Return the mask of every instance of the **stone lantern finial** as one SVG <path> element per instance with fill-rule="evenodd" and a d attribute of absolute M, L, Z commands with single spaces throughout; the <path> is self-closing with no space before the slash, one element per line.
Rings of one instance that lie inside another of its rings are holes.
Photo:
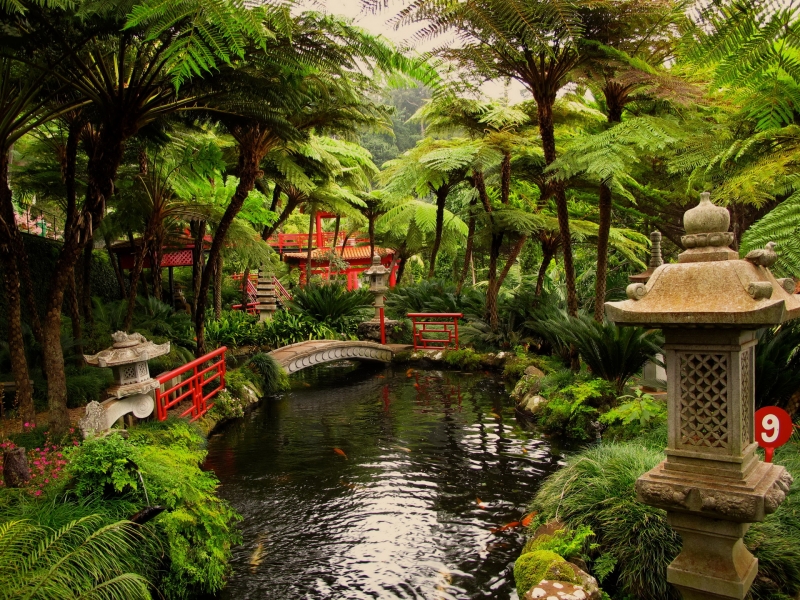
<path fill-rule="evenodd" d="M 616 324 L 662 328 L 665 338 L 668 408 L 668 444 L 665 461 L 638 479 L 636 488 L 639 500 L 667 511 L 667 521 L 683 538 L 682 552 L 667 569 L 667 580 L 678 588 L 685 600 L 743 600 L 756 576 L 758 563 L 741 541 L 751 522 L 761 521 L 784 500 L 792 478 L 783 467 L 758 460 L 754 420 L 756 330 L 800 317 L 800 300 L 764 266 L 740 258 L 729 246 L 733 240 L 728 211 L 711 203 L 709 193 L 703 193 L 699 204 L 685 213 L 683 243 L 687 249 L 679 255 L 679 262 L 656 267 L 646 284 L 636 283 L 628 287 L 628 301 L 606 303 L 606 315 Z"/>

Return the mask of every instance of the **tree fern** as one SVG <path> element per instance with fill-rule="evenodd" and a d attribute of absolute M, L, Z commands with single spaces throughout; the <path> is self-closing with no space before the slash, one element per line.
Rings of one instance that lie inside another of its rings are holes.
<path fill-rule="evenodd" d="M 149 582 L 138 573 L 136 565 L 140 560 L 136 553 L 137 544 L 141 534 L 133 524 L 125 521 L 105 525 L 100 516 L 90 515 L 71 522 L 56 530 L 38 526 L 28 521 L 8 521 L 0 526 L 0 595 L 6 598 L 40 600 L 70 598 L 92 598 L 114 600 L 150 599 Z"/>
<path fill-rule="evenodd" d="M 772 241 L 778 244 L 777 250 L 778 260 L 773 270 L 778 275 L 800 278 L 800 191 L 793 194 L 750 227 L 742 237 L 740 251 L 743 256 L 751 250 L 764 247 L 768 242 Z"/>

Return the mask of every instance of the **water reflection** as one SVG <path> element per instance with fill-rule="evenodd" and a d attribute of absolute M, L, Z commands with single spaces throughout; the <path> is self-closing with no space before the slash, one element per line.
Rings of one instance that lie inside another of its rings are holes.
<path fill-rule="evenodd" d="M 516 598 L 511 570 L 524 536 L 518 526 L 492 532 L 505 524 L 520 520 L 542 477 L 557 467 L 548 443 L 521 429 L 514 418 L 513 405 L 500 382 L 486 375 L 353 365 L 337 366 L 296 374 L 292 391 L 264 405 L 211 440 L 207 466 L 215 470 L 223 483 L 221 493 L 242 513 L 244 544 L 234 551 L 234 574 L 221 597 L 282 599 L 463 598 Z"/>

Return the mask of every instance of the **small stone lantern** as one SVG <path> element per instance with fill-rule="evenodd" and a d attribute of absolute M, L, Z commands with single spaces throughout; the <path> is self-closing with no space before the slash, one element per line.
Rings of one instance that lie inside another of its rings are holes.
<path fill-rule="evenodd" d="M 628 301 L 606 303 L 606 314 L 615 324 L 663 328 L 665 337 L 669 433 L 666 460 L 637 480 L 636 488 L 640 501 L 667 510 L 667 522 L 683 537 L 682 553 L 668 566 L 667 578 L 687 600 L 744 599 L 756 575 L 758 563 L 741 541 L 751 523 L 762 520 L 782 503 L 793 479 L 783 467 L 758 460 L 754 435 L 755 354 L 756 330 L 800 317 L 800 302 L 765 266 L 740 258 L 729 246 L 733 241 L 728 210 L 710 203 L 710 194 L 704 193 L 698 206 L 686 212 L 683 223 L 687 234 L 681 239 L 687 250 L 680 254 L 678 263 L 659 266 L 645 283 L 633 283 L 627 287 Z"/>
<path fill-rule="evenodd" d="M 139 333 L 129 334 L 119 331 L 112 334 L 113 346 L 94 355 L 83 355 L 87 364 L 100 367 L 111 367 L 116 382 L 107 391 L 112 398 L 101 403 L 92 401 L 87 405 L 86 414 L 79 423 L 85 435 L 97 431 L 109 429 L 120 417 L 131 412 L 138 418 L 143 418 L 152 414 L 154 402 L 151 392 L 161 385 L 156 379 L 151 378 L 149 371 L 148 360 L 167 354 L 170 350 L 169 342 L 159 345 L 147 340 Z"/>
<path fill-rule="evenodd" d="M 381 318 L 382 310 L 384 306 L 384 296 L 388 288 L 388 279 L 390 274 L 390 270 L 383 266 L 379 254 L 374 254 L 371 267 L 363 273 L 371 291 L 375 297 L 375 315 L 372 321 L 379 321 Z"/>
<path fill-rule="evenodd" d="M 387 323 L 384 313 L 384 296 L 388 288 L 388 281 L 391 271 L 382 265 L 380 255 L 374 254 L 370 268 L 363 272 L 364 278 L 375 298 L 374 304 L 375 314 L 371 320 L 359 324 L 357 332 L 359 339 L 375 340 L 386 345 L 386 329 Z M 398 325 L 397 321 L 389 320 L 388 325 L 393 326 Z"/>

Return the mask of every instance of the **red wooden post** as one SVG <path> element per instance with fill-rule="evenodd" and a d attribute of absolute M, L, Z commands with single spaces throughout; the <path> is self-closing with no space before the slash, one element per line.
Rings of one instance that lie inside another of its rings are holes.
<path fill-rule="evenodd" d="M 379 312 L 380 310 L 380 326 L 381 340 L 381 344 L 385 345 L 386 341 L 385 322 L 384 307 L 380 307 Z"/>

